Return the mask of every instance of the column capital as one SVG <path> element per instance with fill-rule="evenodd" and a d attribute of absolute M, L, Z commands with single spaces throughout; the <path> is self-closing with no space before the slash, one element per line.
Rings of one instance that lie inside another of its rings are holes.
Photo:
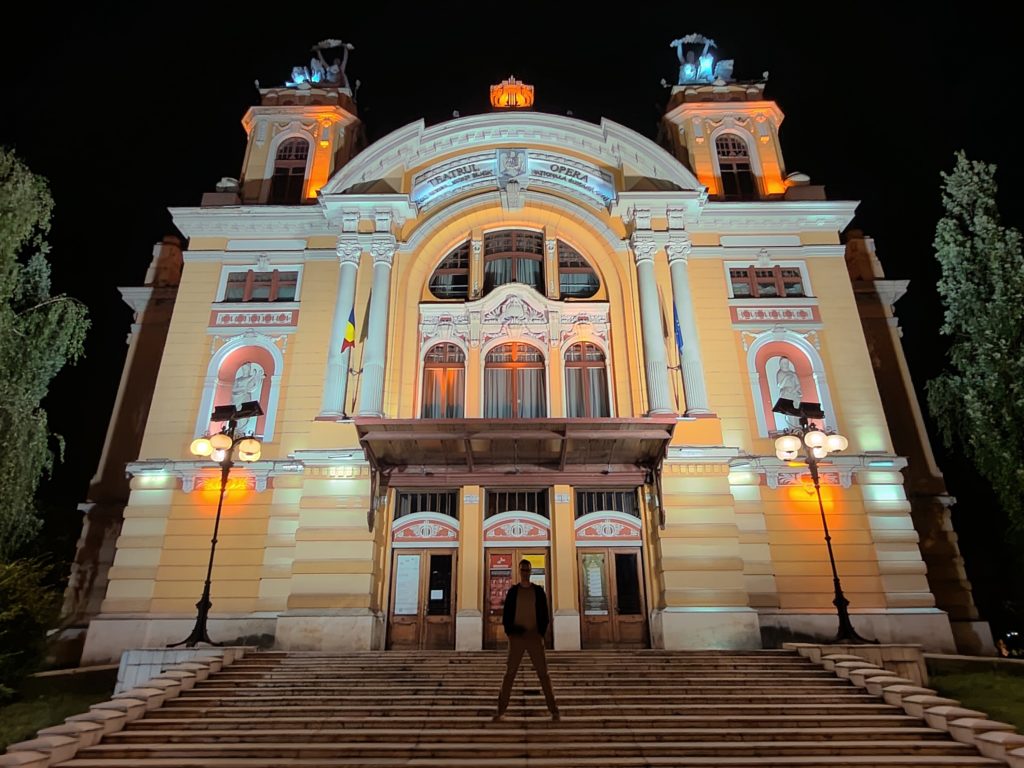
<path fill-rule="evenodd" d="M 670 237 L 666 245 L 666 252 L 668 256 L 668 260 L 670 264 L 680 261 L 686 263 L 692 248 L 692 243 L 690 239 L 686 234 L 680 233 L 673 233 Z"/>
<path fill-rule="evenodd" d="M 340 263 L 352 263 L 358 265 L 363 250 L 361 245 L 356 238 L 345 238 L 338 241 L 336 248 L 336 252 Z"/>
<path fill-rule="evenodd" d="M 392 236 L 374 236 L 371 241 L 370 249 L 375 265 L 380 264 L 385 264 L 390 267 L 392 265 L 395 254 L 397 250 L 397 244 L 396 239 Z"/>
<path fill-rule="evenodd" d="M 638 265 L 644 262 L 653 262 L 657 248 L 657 244 L 653 236 L 649 234 L 634 233 L 630 238 L 629 245 L 633 252 L 635 260 Z"/>

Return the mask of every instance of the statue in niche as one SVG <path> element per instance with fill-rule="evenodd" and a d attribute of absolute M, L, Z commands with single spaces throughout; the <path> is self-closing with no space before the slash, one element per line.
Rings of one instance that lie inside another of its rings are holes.
<path fill-rule="evenodd" d="M 782 398 L 790 400 L 795 404 L 799 404 L 802 400 L 803 394 L 799 376 L 792 361 L 788 357 L 782 356 L 779 360 L 779 366 L 776 374 L 777 398 Z M 781 416 L 787 426 L 794 427 L 799 425 L 799 417 L 793 416 Z"/>
<path fill-rule="evenodd" d="M 263 367 L 256 362 L 246 362 L 237 369 L 232 385 L 232 403 L 237 406 L 249 401 L 259 401 L 265 374 Z M 238 420 L 236 432 L 242 434 L 255 432 L 258 418 L 254 416 Z"/>

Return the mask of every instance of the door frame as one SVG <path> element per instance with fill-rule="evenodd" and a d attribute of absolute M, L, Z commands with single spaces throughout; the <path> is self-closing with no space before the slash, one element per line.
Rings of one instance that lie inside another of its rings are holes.
<path fill-rule="evenodd" d="M 391 547 L 392 554 L 389 569 L 389 598 L 386 616 L 385 649 L 392 649 L 392 622 L 396 601 L 397 583 L 396 572 L 399 555 L 420 555 L 417 605 L 417 648 L 421 650 L 425 649 L 428 598 L 431 556 L 435 554 L 442 555 L 451 555 L 452 559 L 450 616 L 451 622 L 451 650 L 455 648 L 455 622 L 457 613 L 458 587 L 458 547 L 425 546 L 420 548 L 410 547 Z"/>
<path fill-rule="evenodd" d="M 622 646 L 618 634 L 618 603 L 615 554 L 634 554 L 638 556 L 637 565 L 639 582 L 638 587 L 638 595 L 641 602 L 639 614 L 643 622 L 645 639 L 642 648 L 651 648 L 651 636 L 650 619 L 647 608 L 648 600 L 645 561 L 643 554 L 643 547 L 634 545 L 582 546 L 576 546 L 578 586 L 577 594 L 580 622 L 580 643 L 582 649 L 632 646 Z M 608 586 L 609 618 L 612 636 L 608 644 L 593 645 L 588 646 L 586 642 L 584 596 L 585 575 L 583 571 L 583 555 L 599 551 L 605 554 L 605 574 Z"/>

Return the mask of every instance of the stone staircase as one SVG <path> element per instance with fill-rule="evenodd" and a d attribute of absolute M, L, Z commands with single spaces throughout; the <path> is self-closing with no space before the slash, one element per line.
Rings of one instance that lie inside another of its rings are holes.
<path fill-rule="evenodd" d="M 562 714 L 561 722 L 550 722 L 535 674 L 525 658 L 505 721 L 491 722 L 505 661 L 499 652 L 252 653 L 91 746 L 83 748 L 61 768 L 194 767 L 276 768 L 280 766 L 430 766 L 598 768 L 602 766 L 870 766 L 874 768 L 1005 765 L 965 745 L 790 651 L 647 651 L 548 652 L 549 666 Z"/>

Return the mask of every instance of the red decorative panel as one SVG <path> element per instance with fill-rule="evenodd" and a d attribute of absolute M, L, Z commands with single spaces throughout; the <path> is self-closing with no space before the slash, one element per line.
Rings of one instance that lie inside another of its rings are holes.
<path fill-rule="evenodd" d="M 639 544 L 641 540 L 641 523 L 639 519 L 625 513 L 611 512 L 594 512 L 580 518 L 576 521 L 575 530 L 577 544 L 604 545 L 622 543 L 632 543 Z"/>
<path fill-rule="evenodd" d="M 211 313 L 209 326 L 213 328 L 254 327 L 293 327 L 297 325 L 299 310 L 295 309 L 285 309 L 233 310 L 213 309 Z"/>
<path fill-rule="evenodd" d="M 396 546 L 457 546 L 459 537 L 458 521 L 453 518 L 432 512 L 409 515 L 394 522 L 392 529 L 392 539 Z"/>
<path fill-rule="evenodd" d="M 740 323 L 763 324 L 768 323 L 774 324 L 820 322 L 820 315 L 817 306 L 795 306 L 787 304 L 776 306 L 730 306 L 733 323 Z"/>
<path fill-rule="evenodd" d="M 545 518 L 533 513 L 525 512 L 507 512 L 495 516 L 485 521 L 484 528 L 484 539 L 485 545 L 491 545 L 521 542 L 535 543 L 546 542 L 550 539 L 550 522 Z"/>

